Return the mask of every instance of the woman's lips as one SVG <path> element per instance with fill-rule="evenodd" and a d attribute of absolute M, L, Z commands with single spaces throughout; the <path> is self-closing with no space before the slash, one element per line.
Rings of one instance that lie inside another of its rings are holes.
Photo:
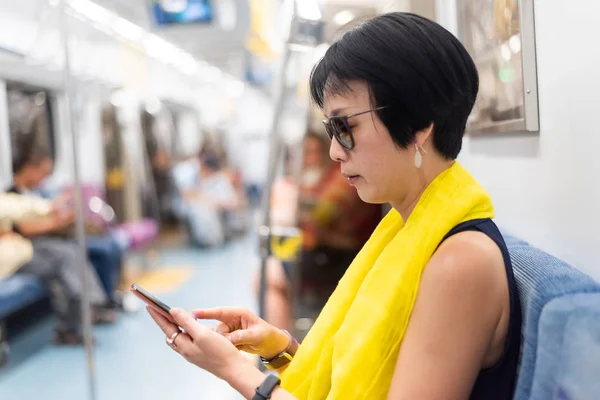
<path fill-rule="evenodd" d="M 343 174 L 346 179 L 347 179 L 349 184 L 353 186 L 360 177 L 360 175 L 347 174 Z"/>

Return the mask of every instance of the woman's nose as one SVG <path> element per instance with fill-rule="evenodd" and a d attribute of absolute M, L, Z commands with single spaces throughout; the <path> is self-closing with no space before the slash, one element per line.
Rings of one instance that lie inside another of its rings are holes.
<path fill-rule="evenodd" d="M 333 139 L 332 137 L 329 153 L 331 159 L 336 162 L 341 162 L 346 161 L 347 157 L 347 153 L 335 137 Z"/>

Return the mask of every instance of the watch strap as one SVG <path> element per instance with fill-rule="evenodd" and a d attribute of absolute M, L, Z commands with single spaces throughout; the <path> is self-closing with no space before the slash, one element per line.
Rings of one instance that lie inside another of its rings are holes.
<path fill-rule="evenodd" d="M 281 381 L 276 375 L 270 374 L 272 375 L 268 375 L 261 385 L 258 388 L 257 386 L 255 394 L 251 400 L 266 400 L 271 399 L 272 394 L 276 387 L 280 385 Z"/>
<path fill-rule="evenodd" d="M 267 360 L 261 357 L 261 362 L 268 368 L 272 370 L 276 370 L 286 365 L 291 362 L 293 358 L 290 354 L 286 352 L 282 352 L 275 357 L 271 359 Z"/>
<path fill-rule="evenodd" d="M 296 352 L 299 346 L 297 341 L 288 331 L 284 330 L 282 331 L 289 337 L 290 341 L 286 349 L 274 357 L 269 359 L 266 359 L 261 356 L 260 358 L 262 363 L 268 368 L 272 370 L 276 370 L 286 365 L 291 362 L 293 358 L 292 354 Z"/>

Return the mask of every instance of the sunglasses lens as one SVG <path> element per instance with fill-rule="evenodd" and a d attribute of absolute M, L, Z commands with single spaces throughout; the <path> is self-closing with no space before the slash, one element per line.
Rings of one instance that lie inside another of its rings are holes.
<path fill-rule="evenodd" d="M 330 140 L 333 140 L 334 134 L 332 123 L 328 120 L 324 120 L 323 123 L 325 127 L 327 135 L 329 136 Z"/>
<path fill-rule="evenodd" d="M 350 127 L 349 126 L 347 120 L 341 118 L 331 119 L 331 123 L 334 129 L 336 138 L 343 147 L 347 149 L 352 149 L 354 145 L 353 138 Z"/>

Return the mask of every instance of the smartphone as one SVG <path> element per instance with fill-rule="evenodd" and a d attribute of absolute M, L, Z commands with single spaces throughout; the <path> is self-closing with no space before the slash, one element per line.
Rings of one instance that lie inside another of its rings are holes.
<path fill-rule="evenodd" d="M 167 305 L 138 285 L 134 283 L 131 286 L 130 290 L 138 297 L 149 305 L 155 310 L 170 321 L 175 323 L 170 313 L 171 308 Z"/>

